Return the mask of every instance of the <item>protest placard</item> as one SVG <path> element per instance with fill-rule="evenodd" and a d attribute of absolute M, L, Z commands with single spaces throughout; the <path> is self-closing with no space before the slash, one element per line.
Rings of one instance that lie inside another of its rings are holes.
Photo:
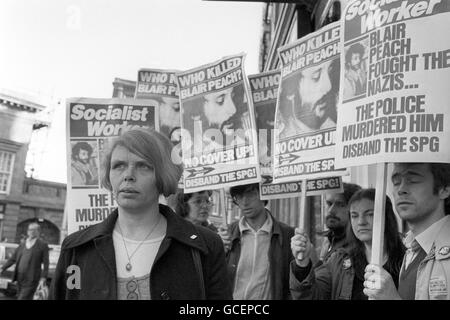
<path fill-rule="evenodd" d="M 295 197 L 298 197 L 302 191 L 301 184 L 303 183 L 300 181 L 296 182 L 274 183 L 265 182 L 260 184 L 260 194 L 262 200 L 279 199 Z M 334 192 L 338 193 L 343 192 L 343 188 L 342 179 L 340 176 L 323 178 L 307 180 L 306 187 L 306 196 L 320 195 L 329 192 Z"/>
<path fill-rule="evenodd" d="M 272 151 L 274 132 L 275 111 L 280 77 L 280 70 L 274 70 L 266 72 L 248 76 L 255 113 L 256 123 L 256 127 L 258 135 L 258 143 L 259 159 L 262 177 L 267 176 L 272 176 L 273 174 L 272 159 L 273 155 Z"/>
<path fill-rule="evenodd" d="M 275 112 L 280 76 L 280 70 L 274 70 L 249 76 L 249 82 L 252 95 L 253 103 L 255 110 L 256 124 L 258 135 L 258 147 L 262 181 L 260 183 L 260 196 L 262 200 L 279 199 L 295 197 L 299 196 L 301 192 L 301 181 L 280 183 L 272 183 L 273 171 L 272 162 Z M 340 177 L 331 177 L 307 181 L 307 195 L 317 195 L 327 191 L 334 190 L 338 192 L 342 190 L 342 182 Z"/>
<path fill-rule="evenodd" d="M 107 217 L 116 206 L 113 196 L 109 191 L 101 187 L 102 163 L 112 139 L 125 131 L 138 128 L 147 129 L 158 129 L 158 118 L 157 101 L 152 100 L 73 98 L 67 100 L 67 166 L 68 170 L 67 197 L 67 211 L 68 233 L 72 233 L 102 221 Z"/>
<path fill-rule="evenodd" d="M 383 260 L 384 210 L 386 183 L 386 162 L 450 162 L 449 142 L 450 136 L 448 132 L 449 122 L 447 108 L 450 98 L 447 91 L 447 84 L 450 79 L 450 39 L 441 36 L 440 31 L 450 29 L 450 0 L 404 1 L 361 2 L 355 1 L 348 4 L 343 13 L 341 28 L 341 59 L 346 62 L 341 65 L 341 80 L 340 99 L 336 138 L 336 167 L 344 167 L 377 163 L 377 180 L 371 263 L 381 265 Z"/>
<path fill-rule="evenodd" d="M 135 99 L 151 99 L 158 102 L 159 120 L 159 125 L 160 131 L 170 139 L 174 146 L 172 153 L 172 160 L 177 163 L 182 163 L 181 148 L 181 121 L 178 85 L 176 75 L 177 70 L 165 70 L 157 69 L 143 68 L 138 71 L 138 78 L 135 93 Z M 181 176 L 179 184 L 179 188 L 183 188 L 183 179 Z"/>
<path fill-rule="evenodd" d="M 166 135 L 175 145 L 181 142 L 181 125 L 179 99 L 179 92 L 175 73 L 178 71 L 172 70 L 166 70 L 143 68 L 138 71 L 138 77 L 135 94 L 135 99 L 151 99 L 158 102 L 159 114 L 159 120 L 160 132 Z"/>
<path fill-rule="evenodd" d="M 448 109 L 450 102 L 448 87 L 450 80 L 450 39 L 444 31 L 450 29 L 450 5 L 448 0 L 406 0 L 402 1 L 381 1 L 377 2 L 355 1 L 348 5 L 343 15 L 342 26 L 341 60 L 345 61 L 341 66 L 341 86 L 336 138 L 336 168 L 385 162 L 450 162 L 450 138 L 449 129 L 450 123 Z"/>
<path fill-rule="evenodd" d="M 292 43 L 278 49 L 281 65 L 281 80 L 278 96 L 275 120 L 274 180 L 276 183 L 343 175 L 348 173 L 344 170 L 336 170 L 334 163 L 335 133 L 338 94 L 339 90 L 340 54 L 339 42 L 340 38 L 340 27 L 338 23 L 333 23 Z"/>
<path fill-rule="evenodd" d="M 252 100 L 249 94 L 248 82 L 244 70 L 244 54 L 226 57 L 210 64 L 176 74 L 179 83 L 181 111 L 183 173 L 185 192 L 194 192 L 206 189 L 217 189 L 242 184 L 260 182 L 260 171 L 258 161 L 258 151 Z"/>

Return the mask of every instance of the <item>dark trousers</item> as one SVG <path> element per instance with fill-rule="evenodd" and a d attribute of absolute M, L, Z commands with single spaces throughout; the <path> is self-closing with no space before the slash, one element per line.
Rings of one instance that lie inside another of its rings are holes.
<path fill-rule="evenodd" d="M 17 300 L 32 300 L 35 292 L 39 283 L 39 281 L 34 281 L 31 279 L 27 279 L 27 274 L 25 273 L 18 273 L 18 277 L 17 281 L 18 287 L 18 293 Z"/>

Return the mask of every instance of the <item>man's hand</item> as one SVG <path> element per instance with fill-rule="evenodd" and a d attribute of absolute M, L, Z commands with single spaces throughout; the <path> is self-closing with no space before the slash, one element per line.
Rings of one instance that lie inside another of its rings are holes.
<path fill-rule="evenodd" d="M 291 239 L 291 249 L 297 265 L 300 267 L 307 267 L 310 261 L 312 246 L 311 242 L 310 242 L 308 237 L 304 231 L 297 228 L 295 230 L 295 235 Z M 301 258 L 299 255 L 301 252 Z"/>
<path fill-rule="evenodd" d="M 231 236 L 228 231 L 228 227 L 226 226 L 220 226 L 218 232 L 218 234 L 221 238 L 224 244 L 224 247 L 226 252 L 230 250 L 231 246 Z"/>
<path fill-rule="evenodd" d="M 377 265 L 370 264 L 365 268 L 364 283 L 364 289 L 363 291 L 365 295 L 374 300 L 401 300 L 392 278 L 390 274 L 386 270 L 381 267 Z"/>

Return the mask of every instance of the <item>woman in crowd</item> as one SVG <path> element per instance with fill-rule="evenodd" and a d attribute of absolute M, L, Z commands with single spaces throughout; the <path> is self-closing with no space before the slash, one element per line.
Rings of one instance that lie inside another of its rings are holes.
<path fill-rule="evenodd" d="M 118 206 L 103 222 L 69 235 L 63 242 L 60 256 L 51 288 L 50 299 L 129 299 L 133 300 L 184 299 L 231 299 L 231 290 L 226 277 L 225 257 L 222 242 L 218 235 L 193 225 L 178 216 L 167 206 L 158 204 L 158 199 L 161 194 L 167 197 L 176 191 L 182 168 L 172 162 L 170 156 L 172 145 L 168 138 L 155 131 L 131 130 L 118 137 L 112 144 L 110 150 L 105 157 L 102 185 L 112 193 Z"/>
<path fill-rule="evenodd" d="M 178 214 L 182 217 L 195 224 L 203 226 L 215 232 L 219 231 L 214 225 L 207 220 L 213 206 L 212 198 L 211 200 L 212 191 L 208 190 L 192 193 L 184 193 L 183 190 L 179 190 L 177 194 L 177 199 L 175 211 Z"/>
<path fill-rule="evenodd" d="M 348 247 L 336 251 L 325 264 L 313 269 L 312 264 L 313 248 L 307 236 L 303 233 L 296 231 L 296 235 L 291 239 L 291 247 L 295 260 L 291 263 L 290 286 L 291 292 L 294 299 L 327 299 L 336 300 L 341 299 L 364 300 L 368 298 L 363 294 L 364 272 L 365 267 L 371 259 L 373 220 L 375 189 L 363 189 L 356 192 L 349 201 L 350 213 L 350 222 L 347 226 Z M 401 239 L 390 199 L 386 196 L 385 211 L 385 227 L 383 257 L 384 267 L 396 281 L 396 286 L 405 249 Z M 304 255 L 299 259 L 299 253 Z"/>

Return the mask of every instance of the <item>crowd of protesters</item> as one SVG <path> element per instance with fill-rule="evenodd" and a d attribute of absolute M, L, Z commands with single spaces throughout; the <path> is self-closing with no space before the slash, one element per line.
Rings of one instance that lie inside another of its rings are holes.
<path fill-rule="evenodd" d="M 241 185 L 229 188 L 233 203 L 240 208 L 241 218 L 230 225 L 214 225 L 208 219 L 213 206 L 211 189 L 193 193 L 185 193 L 177 187 L 183 169 L 170 160 L 171 141 L 156 131 L 130 130 L 116 139 L 105 158 L 102 185 L 113 193 L 119 207 L 102 222 L 68 236 L 64 241 L 50 292 L 50 299 L 197 299 L 229 300 L 350 299 L 356 300 L 375 299 L 450 299 L 447 288 L 450 275 L 450 163 L 395 163 L 390 180 L 393 192 L 392 199 L 385 197 L 385 227 L 382 265 L 371 264 L 373 220 L 375 201 L 375 190 L 362 188 L 354 184 L 343 183 L 343 193 L 325 193 L 327 232 L 321 233 L 323 245 L 316 251 L 307 232 L 282 223 L 266 208 L 268 200 L 261 200 L 258 184 Z M 158 201 L 160 195 L 167 196 L 176 194 L 174 210 Z M 400 232 L 394 209 L 409 231 L 404 237 Z"/>
<path fill-rule="evenodd" d="M 385 197 L 385 227 L 381 265 L 371 264 L 374 223 L 375 189 L 365 189 L 355 184 L 343 183 L 343 193 L 325 193 L 327 231 L 318 234 L 323 237 L 322 247 L 316 250 L 307 232 L 282 223 L 266 208 L 268 200 L 261 200 L 258 183 L 230 187 L 231 198 L 240 211 L 240 219 L 229 225 L 216 226 L 208 220 L 213 206 L 211 189 L 187 194 L 177 187 L 183 169 L 170 160 L 171 141 L 157 131 L 131 130 L 116 138 L 105 157 L 102 185 L 114 194 L 118 208 L 101 223 L 71 234 L 64 240 L 55 275 L 51 283 L 49 299 L 100 299 L 157 300 L 161 299 L 264 300 L 364 300 L 368 299 L 449 300 L 448 284 L 450 273 L 450 163 L 395 163 L 390 179 L 392 186 L 392 199 Z M 15 277 L 19 284 L 18 299 L 32 299 L 35 290 L 45 277 L 48 267 L 48 246 L 39 239 L 39 225 L 30 223 L 28 239 L 16 251 L 13 257 L 1 268 L 2 272 L 15 263 Z M 176 194 L 174 208 L 158 203 L 160 195 L 166 196 Z M 402 236 L 394 210 L 408 231 Z"/>

